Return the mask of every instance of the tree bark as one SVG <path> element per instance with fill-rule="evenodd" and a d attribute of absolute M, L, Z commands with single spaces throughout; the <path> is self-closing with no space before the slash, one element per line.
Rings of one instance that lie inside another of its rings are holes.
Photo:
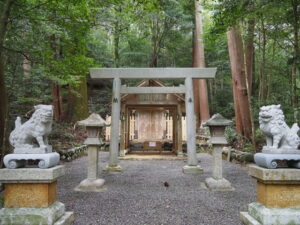
<path fill-rule="evenodd" d="M 262 18 L 261 27 L 261 39 L 260 47 L 261 57 L 259 69 L 259 100 L 262 101 L 266 100 L 267 98 L 268 88 L 267 79 L 265 71 L 266 59 L 266 46 L 267 42 L 266 37 L 266 30 L 265 25 L 263 20 Z"/>
<path fill-rule="evenodd" d="M 61 94 L 60 85 L 56 82 L 52 84 L 52 103 L 54 110 L 54 119 L 55 121 L 59 121 L 62 119 L 63 111 L 62 99 Z M 54 53 L 54 59 L 57 60 L 61 57 L 61 50 L 59 46 L 59 39 L 54 35 L 53 34 L 50 38 L 50 41 L 51 47 Z"/>
<path fill-rule="evenodd" d="M 232 76 L 235 100 L 235 107 L 236 107 L 235 111 L 237 114 L 240 113 L 241 122 L 242 126 L 242 131 L 241 135 L 242 135 L 251 140 L 253 139 L 252 132 L 252 124 L 250 104 L 248 96 L 248 93 L 246 85 L 246 78 L 244 60 L 244 56 L 243 45 L 241 35 L 239 29 L 236 27 L 231 27 L 227 33 L 229 54 L 230 59 Z M 237 132 L 241 132 L 238 129 Z M 237 118 L 238 121 L 238 117 Z"/>
<path fill-rule="evenodd" d="M 3 3 L 2 11 L 0 14 L 1 15 L 0 22 L 0 88 L 1 92 L 0 99 L 0 155 L 1 158 L 0 163 L 0 168 L 3 166 L 2 161 L 4 154 L 5 154 L 8 147 L 8 138 L 7 140 L 8 134 L 8 122 L 7 124 L 8 118 L 8 104 L 6 88 L 5 81 L 5 68 L 3 48 L 4 45 L 7 28 L 8 21 L 12 5 L 13 5 L 13 0 L 5 0 Z"/>
<path fill-rule="evenodd" d="M 298 107 L 299 107 L 298 101 L 297 90 L 297 86 L 296 82 L 298 78 L 299 80 L 299 63 L 300 59 L 299 44 L 299 15 L 298 11 L 299 5 L 299 0 L 291 0 L 293 11 L 293 32 L 294 36 L 293 45 L 293 59 L 291 75 L 292 86 L 292 90 L 291 101 L 294 112 L 294 121 L 297 122 L 299 121 L 299 111 Z"/>
<path fill-rule="evenodd" d="M 60 87 L 57 83 L 53 83 L 55 84 L 52 84 L 52 103 L 54 110 L 54 120 L 56 121 L 60 121 L 62 117 L 63 113 L 62 105 L 61 92 Z"/>
<path fill-rule="evenodd" d="M 205 68 L 205 58 L 204 53 L 203 36 L 202 11 L 201 1 L 195 1 L 195 30 L 194 35 L 193 58 L 193 67 Z M 207 84 L 205 79 L 194 79 L 193 84 L 194 88 L 194 99 L 195 103 L 194 104 L 195 108 L 196 118 L 200 118 L 196 121 L 202 122 L 207 121 L 210 117 L 209 110 L 208 97 Z M 199 124 L 197 124 L 198 128 Z"/>
<path fill-rule="evenodd" d="M 70 122 L 74 122 L 85 119 L 88 115 L 88 101 L 87 88 L 87 84 L 86 77 L 84 76 L 80 78 L 80 82 L 79 84 L 75 86 L 69 85 L 68 102 L 67 107 L 66 120 Z"/>
<path fill-rule="evenodd" d="M 248 87 L 248 92 L 250 97 L 252 94 L 253 73 L 254 59 L 254 33 L 255 21 L 252 19 L 248 21 L 247 34 L 247 35 L 245 43 L 245 51 L 246 69 L 246 75 Z"/>

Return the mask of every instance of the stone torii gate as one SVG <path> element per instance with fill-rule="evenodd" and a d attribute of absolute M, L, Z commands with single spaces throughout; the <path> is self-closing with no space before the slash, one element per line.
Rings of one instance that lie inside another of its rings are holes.
<path fill-rule="evenodd" d="M 187 165 L 183 167 L 183 173 L 197 173 L 202 171 L 202 169 L 198 164 L 196 153 L 196 133 L 194 109 L 193 82 L 193 79 L 200 79 L 215 78 L 216 68 L 91 68 L 90 72 L 92 80 L 105 79 L 113 79 L 113 83 L 111 125 L 111 139 L 109 151 L 109 163 L 106 171 L 121 171 L 122 169 L 118 164 L 119 140 L 119 127 L 121 99 L 121 94 L 185 94 L 186 117 L 187 137 L 187 150 L 188 160 Z M 121 86 L 121 79 L 185 79 L 185 83 L 183 86 L 175 87 L 129 87 Z"/>

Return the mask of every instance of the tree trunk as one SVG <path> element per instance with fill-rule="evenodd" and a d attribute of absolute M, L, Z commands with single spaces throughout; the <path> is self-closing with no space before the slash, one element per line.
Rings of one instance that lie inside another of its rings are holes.
<path fill-rule="evenodd" d="M 52 84 L 52 103 L 54 110 L 54 119 L 55 121 L 59 121 L 62 119 L 63 111 L 62 99 L 61 94 L 60 85 L 56 82 Z M 59 39 L 54 35 L 53 34 L 50 38 L 50 41 L 51 47 L 54 53 L 54 59 L 57 60 L 61 57 L 61 50 L 59 46 Z"/>
<path fill-rule="evenodd" d="M 116 31 L 113 36 L 114 42 L 113 41 L 114 45 L 114 63 L 116 68 L 120 67 L 119 66 L 120 57 L 119 54 L 119 41 L 120 39 L 118 31 Z"/>
<path fill-rule="evenodd" d="M 7 124 L 8 118 L 8 103 L 6 90 L 5 79 L 5 68 L 3 48 L 6 34 L 7 30 L 7 26 L 10 13 L 13 2 L 13 0 L 5 0 L 2 4 L 2 11 L 0 14 L 1 15 L 0 20 L 0 88 L 1 92 L 0 99 L 0 155 L 1 158 L 0 163 L 0 169 L 3 165 L 3 157 L 5 154 L 8 148 L 8 122 Z"/>
<path fill-rule="evenodd" d="M 299 108 L 298 101 L 297 90 L 297 86 L 296 82 L 298 78 L 299 80 L 299 63 L 300 59 L 299 46 L 299 15 L 298 10 L 299 4 L 298 0 L 291 0 L 292 4 L 293 12 L 293 31 L 294 35 L 293 46 L 293 59 L 291 76 L 292 86 L 292 90 L 291 101 L 294 112 L 294 121 L 297 122 L 299 121 L 299 111 L 298 106 Z"/>
<path fill-rule="evenodd" d="M 114 63 L 116 68 L 118 68 L 120 63 L 119 45 L 120 39 L 120 31 L 121 33 L 119 18 L 116 18 L 116 20 L 114 24 L 113 40 L 114 50 L 113 48 L 114 54 Z M 120 7 L 116 7 L 115 9 L 119 14 L 122 11 Z"/>
<path fill-rule="evenodd" d="M 158 18 L 153 18 L 152 24 L 151 27 L 151 53 L 150 58 L 149 67 L 156 67 L 158 66 L 158 62 L 159 46 L 159 25 Z"/>
<path fill-rule="evenodd" d="M 54 110 L 54 120 L 56 121 L 60 121 L 62 117 L 63 113 L 62 103 L 61 94 L 60 86 L 56 83 L 55 83 L 53 84 L 52 85 L 52 103 Z"/>
<path fill-rule="evenodd" d="M 80 82 L 78 85 L 74 86 L 70 85 L 69 88 L 68 100 L 68 104 L 66 116 L 66 120 L 70 122 L 75 122 L 81 120 L 82 120 L 88 117 L 88 101 L 87 88 L 87 84 L 86 77 L 84 76 L 80 78 Z"/>
<path fill-rule="evenodd" d="M 262 34 L 260 48 L 261 53 L 261 57 L 259 71 L 259 78 L 260 76 L 259 83 L 259 100 L 262 101 L 266 100 L 268 91 L 268 87 L 266 75 L 265 71 L 266 57 L 266 43 L 267 45 L 266 38 L 266 30 L 265 25 L 263 20 L 262 18 L 261 27 L 261 36 Z"/>
<path fill-rule="evenodd" d="M 248 91 L 250 97 L 252 94 L 253 68 L 254 62 L 253 64 L 254 54 L 254 33 L 255 21 L 252 19 L 248 21 L 247 35 L 245 43 L 245 52 L 246 70 L 246 75 L 248 87 Z"/>
<path fill-rule="evenodd" d="M 202 19 L 202 9 L 201 2 L 199 1 L 195 1 L 195 30 L 194 35 L 193 58 L 193 67 L 205 68 L 205 64 L 204 47 L 203 42 L 203 31 L 202 26 L 203 28 Z M 207 84 L 205 79 L 194 79 L 193 84 L 195 89 L 194 90 L 195 108 L 196 118 L 200 118 L 197 120 L 202 122 L 206 121 L 210 118 L 209 111 L 208 97 Z M 199 124 L 197 124 L 198 128 Z"/>
<path fill-rule="evenodd" d="M 252 124 L 250 104 L 248 94 L 246 82 L 246 78 L 244 60 L 244 56 L 243 45 L 241 35 L 239 30 L 236 26 L 229 29 L 227 34 L 228 42 L 229 55 L 230 59 L 232 76 L 233 82 L 235 105 L 236 109 L 235 110 L 236 114 L 240 113 L 241 122 L 242 126 L 242 135 L 251 140 L 253 139 L 252 132 Z M 240 132 L 239 130 L 236 131 Z M 238 121 L 238 117 L 237 118 Z"/>

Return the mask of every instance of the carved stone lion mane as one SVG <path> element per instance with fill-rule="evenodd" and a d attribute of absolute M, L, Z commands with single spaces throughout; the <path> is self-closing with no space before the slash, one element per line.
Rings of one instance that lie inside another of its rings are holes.
<path fill-rule="evenodd" d="M 48 145 L 48 141 L 47 137 L 50 132 L 52 128 L 52 124 L 53 110 L 52 105 L 38 105 L 34 107 L 35 111 L 32 116 L 29 120 L 22 124 L 21 123 L 21 118 L 17 117 L 15 124 L 15 129 L 11 133 L 9 139 L 11 145 L 15 148 L 25 148 L 30 149 L 37 148 L 46 149 Z"/>
<path fill-rule="evenodd" d="M 259 119 L 260 128 L 266 137 L 267 147 L 278 149 L 297 149 L 300 143 L 300 139 L 297 133 L 300 130 L 296 122 L 290 129 L 286 123 L 284 115 L 281 109 L 281 105 L 267 105 L 269 106 L 264 106 L 260 108 Z"/>

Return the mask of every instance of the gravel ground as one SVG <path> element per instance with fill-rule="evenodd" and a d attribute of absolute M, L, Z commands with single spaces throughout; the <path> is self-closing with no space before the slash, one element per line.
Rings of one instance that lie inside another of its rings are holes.
<path fill-rule="evenodd" d="M 182 167 L 187 164 L 184 160 L 150 160 L 146 161 L 128 160 L 121 160 L 120 163 L 124 171 L 122 173 L 112 174 L 100 173 L 100 177 L 106 179 L 105 190 L 101 192 L 76 192 L 73 190 L 82 180 L 86 178 L 86 169 L 87 157 L 80 158 L 69 163 L 65 163 L 66 167 L 66 175 L 58 180 L 58 199 L 65 204 L 68 211 L 74 211 L 75 215 L 75 220 L 74 225 L 171 225 L 240 225 L 239 214 L 240 211 L 247 211 L 247 205 L 251 202 L 255 201 L 255 181 L 248 176 L 244 166 L 223 161 L 223 171 L 224 177 L 230 181 L 234 187 L 236 191 L 224 192 L 207 190 L 202 186 L 205 178 L 210 177 L 212 172 L 212 157 L 208 154 L 198 154 L 197 156 L 204 171 L 202 174 L 192 175 L 187 175 L 182 173 Z M 100 163 L 101 171 L 106 166 L 108 159 L 108 152 L 100 152 Z M 164 187 L 164 182 L 169 182 L 169 187 Z"/>

